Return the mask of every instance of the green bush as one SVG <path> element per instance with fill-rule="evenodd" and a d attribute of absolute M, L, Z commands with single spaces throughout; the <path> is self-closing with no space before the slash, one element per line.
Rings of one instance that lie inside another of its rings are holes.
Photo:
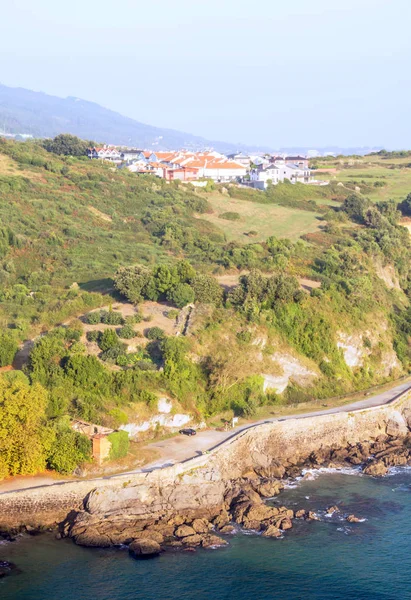
<path fill-rule="evenodd" d="M 101 311 L 101 322 L 108 325 L 122 325 L 124 321 L 124 320 L 121 314 L 117 312 L 111 310 L 109 311 Z"/>
<path fill-rule="evenodd" d="M 100 349 L 104 352 L 118 345 L 119 341 L 116 331 L 113 328 L 104 330 L 99 339 L 99 345 Z"/>
<path fill-rule="evenodd" d="M 123 339 L 131 339 L 135 337 L 135 333 L 133 328 L 131 324 L 126 324 L 118 330 L 118 336 Z"/>
<path fill-rule="evenodd" d="M 185 283 L 180 283 L 174 288 L 170 290 L 167 294 L 167 299 L 179 308 L 183 308 L 185 306 L 194 302 L 195 294 L 193 288 L 189 284 Z"/>
<path fill-rule="evenodd" d="M 86 337 L 89 342 L 98 342 L 101 335 L 101 331 L 93 330 L 95 331 L 91 331 L 87 332 Z"/>
<path fill-rule="evenodd" d="M 110 455 L 109 454 L 110 460 L 116 460 L 124 457 L 128 454 L 130 442 L 129 441 L 129 434 L 125 431 L 118 431 L 112 433 L 107 436 L 111 444 Z"/>
<path fill-rule="evenodd" d="M 126 425 L 128 422 L 128 418 L 125 412 L 123 411 L 119 408 L 113 408 L 109 413 L 110 417 L 112 417 L 114 424 L 115 427 L 119 427 L 121 425 Z"/>
<path fill-rule="evenodd" d="M 143 316 L 140 314 L 142 313 L 135 313 L 134 315 L 130 315 L 125 317 L 124 320 L 124 324 L 127 325 L 132 325 L 140 323 L 143 319 Z"/>
<path fill-rule="evenodd" d="M 88 313 L 85 317 L 85 322 L 88 324 L 99 324 L 101 321 L 101 315 L 99 311 L 93 311 L 95 312 Z"/>
<path fill-rule="evenodd" d="M 162 340 L 166 337 L 165 334 L 164 330 L 159 327 L 156 326 L 151 328 L 146 332 L 146 338 L 150 340 Z"/>
<path fill-rule="evenodd" d="M 12 334 L 8 332 L 0 332 L 0 367 L 11 365 L 18 349 L 18 345 Z"/>
<path fill-rule="evenodd" d="M 232 221 L 240 220 L 241 219 L 241 215 L 240 214 L 236 212 L 232 212 L 228 211 L 228 212 L 221 213 L 219 216 L 219 218 Z"/>
<path fill-rule="evenodd" d="M 117 362 L 122 355 L 126 356 L 126 345 L 118 342 L 117 344 L 113 346 L 102 352 L 101 357 L 102 360 L 108 362 Z M 120 358 L 120 362 L 124 362 L 124 360 Z M 127 366 L 125 365 L 119 365 L 122 366 Z"/>

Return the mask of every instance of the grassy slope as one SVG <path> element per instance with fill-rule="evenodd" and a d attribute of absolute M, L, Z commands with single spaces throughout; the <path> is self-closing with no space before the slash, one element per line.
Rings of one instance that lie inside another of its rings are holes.
<path fill-rule="evenodd" d="M 411 157 L 397 158 L 383 158 L 379 156 L 368 156 L 364 157 L 346 157 L 339 159 L 316 160 L 312 162 L 320 168 L 338 169 L 336 173 L 318 174 L 318 178 L 329 179 L 334 183 L 341 182 L 350 186 L 358 186 L 362 193 L 374 201 L 392 199 L 400 201 L 411 191 Z M 381 182 L 387 184 L 382 187 L 374 187 L 375 182 Z"/>
<path fill-rule="evenodd" d="M 213 209 L 213 214 L 202 215 L 202 217 L 221 229 L 229 242 L 233 240 L 245 242 L 251 241 L 245 234 L 251 230 L 256 231 L 257 235 L 253 236 L 253 241 L 263 241 L 273 235 L 280 238 L 298 239 L 301 235 L 312 232 L 317 231 L 321 223 L 318 219 L 319 213 L 305 211 L 273 204 L 265 204 L 233 198 L 217 193 L 213 193 L 207 198 Z M 234 221 L 222 219 L 218 216 L 227 211 L 236 212 L 241 215 L 241 219 Z"/>

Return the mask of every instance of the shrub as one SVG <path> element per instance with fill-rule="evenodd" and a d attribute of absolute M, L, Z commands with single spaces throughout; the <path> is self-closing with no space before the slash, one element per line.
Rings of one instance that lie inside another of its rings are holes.
<path fill-rule="evenodd" d="M 240 220 L 241 219 L 241 215 L 240 214 L 236 212 L 232 212 L 228 211 L 229 212 L 225 212 L 219 215 L 219 218 L 232 221 Z"/>
<path fill-rule="evenodd" d="M 180 283 L 174 288 L 169 291 L 167 295 L 167 299 L 179 308 L 183 308 L 185 306 L 194 302 L 195 295 L 193 288 L 189 284 L 185 283 Z"/>
<path fill-rule="evenodd" d="M 142 317 L 141 313 L 135 313 L 137 314 L 126 316 L 124 319 L 124 324 L 129 325 L 137 324 L 141 322 L 143 319 L 143 315 Z"/>
<path fill-rule="evenodd" d="M 152 371 L 156 370 L 156 366 L 152 361 L 148 360 L 141 360 L 135 363 L 135 369 L 143 371 Z"/>
<path fill-rule="evenodd" d="M 164 330 L 159 327 L 156 326 L 151 328 L 146 332 L 146 338 L 150 340 L 163 340 L 166 336 Z"/>
<path fill-rule="evenodd" d="M 128 454 L 129 448 L 129 437 L 127 431 L 119 431 L 111 433 L 107 436 L 111 444 L 110 455 L 109 454 L 110 460 L 116 460 L 122 458 Z"/>
<path fill-rule="evenodd" d="M 85 320 L 87 324 L 99 324 L 101 321 L 101 315 L 99 311 L 95 311 L 90 313 L 89 313 L 85 316 Z"/>
<path fill-rule="evenodd" d="M 87 332 L 86 337 L 89 342 L 98 342 L 101 335 L 101 331 L 93 330 L 95 331 L 91 331 Z"/>
<path fill-rule="evenodd" d="M 119 342 L 117 334 L 114 329 L 106 329 L 101 335 L 99 341 L 99 345 L 100 349 L 104 352 L 118 345 Z"/>
<path fill-rule="evenodd" d="M 125 344 L 117 343 L 116 345 L 111 347 L 102 353 L 101 358 L 104 361 L 112 362 L 116 362 L 118 361 L 120 356 L 125 355 L 126 351 L 126 349 Z"/>
<path fill-rule="evenodd" d="M 101 322 L 108 325 L 122 325 L 124 321 L 124 320 L 121 314 L 117 312 L 111 310 L 109 311 L 102 311 L 101 314 Z"/>
<path fill-rule="evenodd" d="M 125 412 L 118 408 L 113 408 L 109 413 L 113 420 L 115 425 L 115 427 L 119 427 L 120 425 L 124 425 L 128 423 L 128 418 Z"/>
<path fill-rule="evenodd" d="M 242 331 L 241 331 L 236 334 L 237 338 L 240 342 L 247 343 L 247 344 L 251 342 L 252 335 L 250 331 L 244 331 L 246 330 Z"/>
<path fill-rule="evenodd" d="M 179 315 L 179 311 L 175 309 L 170 309 L 167 313 L 166 317 L 167 316 L 170 320 L 174 320 L 177 319 L 178 315 Z"/>
<path fill-rule="evenodd" d="M 126 324 L 118 330 L 118 336 L 123 339 L 130 339 L 136 336 L 133 328 L 131 324 Z"/>

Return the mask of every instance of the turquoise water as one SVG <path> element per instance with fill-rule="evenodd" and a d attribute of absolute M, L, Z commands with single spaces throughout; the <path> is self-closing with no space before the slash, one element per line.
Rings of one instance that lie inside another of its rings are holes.
<path fill-rule="evenodd" d="M 320 522 L 300 522 L 281 540 L 271 540 L 243 533 L 229 537 L 230 545 L 223 549 L 163 554 L 160 558 L 146 561 L 134 561 L 125 550 L 102 550 L 77 547 L 68 540 L 55 541 L 52 536 L 38 536 L 0 545 L 0 559 L 8 559 L 18 564 L 23 573 L 0 580 L 0 600 L 115 600 L 230 600 L 234 599 L 283 600 L 398 600 L 411 599 L 411 471 L 406 470 L 380 480 L 353 475 L 323 474 L 314 481 L 304 481 L 295 488 L 286 490 L 280 497 L 281 504 L 312 509 L 324 508 L 337 503 L 345 513 L 352 513 L 368 519 L 362 523 L 349 525 L 341 516 L 326 517 Z"/>

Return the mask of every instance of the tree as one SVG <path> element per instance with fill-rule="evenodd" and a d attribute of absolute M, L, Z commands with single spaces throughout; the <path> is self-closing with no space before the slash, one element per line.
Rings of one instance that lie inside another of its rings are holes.
<path fill-rule="evenodd" d="M 156 288 L 160 295 L 165 294 L 171 289 L 175 287 L 179 283 L 179 279 L 177 270 L 175 267 L 171 267 L 171 268 L 166 265 L 159 265 L 154 269 L 153 274 Z"/>
<path fill-rule="evenodd" d="M 116 273 L 114 279 L 114 284 L 117 290 L 127 298 L 130 302 L 137 303 L 142 301 L 146 296 L 147 288 L 151 289 L 153 282 L 153 278 L 149 269 L 141 265 L 135 265 L 130 267 L 121 267 Z"/>
<path fill-rule="evenodd" d="M 407 196 L 402 202 L 398 204 L 398 209 L 401 211 L 403 215 L 407 216 L 411 216 L 411 193 L 407 195 Z"/>
<path fill-rule="evenodd" d="M 8 332 L 0 332 L 0 367 L 11 365 L 14 359 L 16 353 L 18 349 L 18 345 L 12 334 Z"/>
<path fill-rule="evenodd" d="M 83 156 L 87 155 L 87 150 L 94 143 L 87 141 L 85 141 L 77 137 L 70 134 L 61 134 L 52 139 L 45 139 L 42 145 L 49 152 L 60 155 L 77 156 Z"/>
<path fill-rule="evenodd" d="M 212 304 L 218 305 L 221 304 L 223 296 L 223 290 L 216 280 L 212 276 L 197 274 L 192 281 L 192 285 L 194 292 L 196 302 Z"/>
<path fill-rule="evenodd" d="M 179 280 L 182 283 L 189 283 L 194 278 L 196 274 L 195 270 L 189 262 L 185 260 L 182 260 L 177 263 L 176 268 Z"/>
<path fill-rule="evenodd" d="M 194 303 L 195 295 L 193 288 L 189 284 L 185 283 L 180 283 L 174 288 L 170 290 L 167 294 L 167 299 L 174 304 L 177 308 L 182 308 L 188 304 Z"/>
<path fill-rule="evenodd" d="M 370 206 L 370 202 L 366 199 L 361 197 L 356 194 L 351 194 L 345 199 L 343 204 L 341 208 L 352 220 L 362 223 L 364 219 L 364 213 L 366 209 Z"/>
<path fill-rule="evenodd" d="M 394 200 L 388 200 L 384 201 L 381 201 L 376 204 L 376 206 L 381 215 L 382 215 L 388 220 L 391 225 L 396 225 L 401 217 L 401 213 L 398 209 L 397 204 Z"/>
<path fill-rule="evenodd" d="M 48 466 L 63 474 L 71 474 L 79 464 L 90 460 L 91 456 L 91 441 L 84 435 L 66 428 L 58 432 L 54 442 L 51 447 L 48 459 Z"/>
<path fill-rule="evenodd" d="M 46 432 L 44 428 L 45 412 L 47 401 L 47 393 L 41 385 L 37 384 L 31 386 L 25 381 L 21 379 L 15 379 L 11 381 L 1 377 L 0 382 L 0 476 L 24 474 L 33 474 L 45 468 L 46 464 L 46 458 L 44 444 Z"/>

